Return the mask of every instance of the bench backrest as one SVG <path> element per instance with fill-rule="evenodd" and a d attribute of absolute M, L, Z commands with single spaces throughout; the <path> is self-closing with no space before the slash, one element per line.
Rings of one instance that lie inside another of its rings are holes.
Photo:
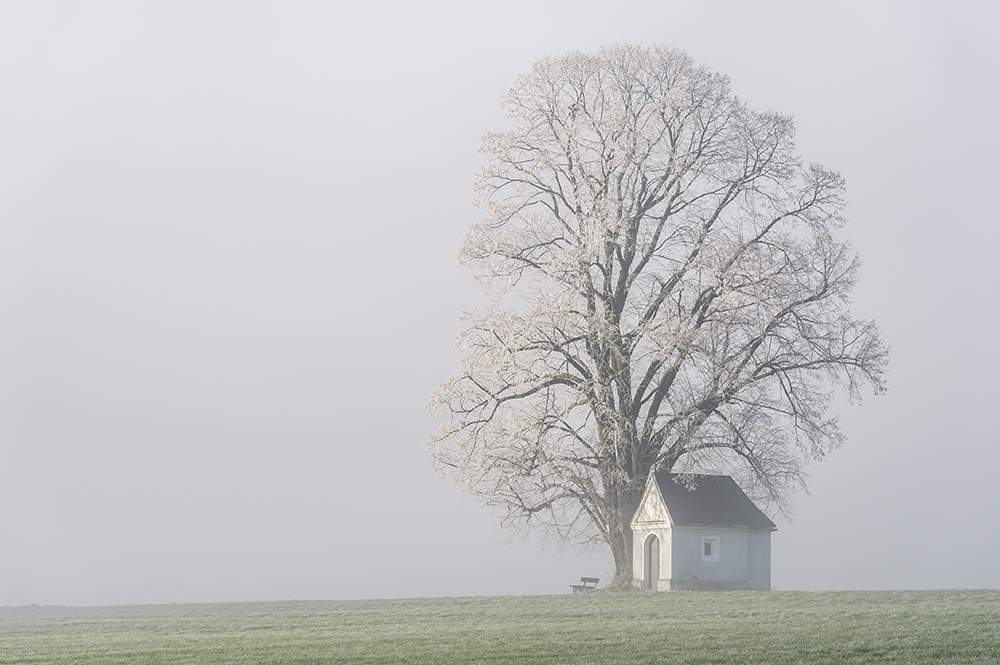
<path fill-rule="evenodd" d="M 583 577 L 582 576 L 579 580 L 585 584 L 591 583 L 597 585 L 595 584 L 599 583 L 599 578 Z"/>

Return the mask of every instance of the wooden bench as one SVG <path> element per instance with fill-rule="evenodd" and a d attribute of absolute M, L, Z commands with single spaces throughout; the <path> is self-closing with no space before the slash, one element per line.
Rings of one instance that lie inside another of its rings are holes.
<path fill-rule="evenodd" d="M 582 577 L 580 579 L 581 584 L 576 584 L 570 585 L 573 590 L 573 593 L 595 590 L 600 578 Z"/>

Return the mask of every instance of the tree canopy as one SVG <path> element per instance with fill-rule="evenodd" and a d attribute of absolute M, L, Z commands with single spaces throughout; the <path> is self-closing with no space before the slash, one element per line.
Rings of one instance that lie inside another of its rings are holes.
<path fill-rule="evenodd" d="M 488 306 L 464 315 L 461 370 L 433 393 L 429 409 L 445 421 L 427 444 L 434 463 L 466 492 L 502 510 L 504 525 L 539 531 L 561 542 L 606 543 L 616 558 L 616 584 L 632 583 L 630 522 L 650 471 L 728 473 L 768 511 L 785 510 L 792 490 L 804 482 L 804 464 L 839 446 L 845 438 L 828 410 L 833 388 L 840 385 L 854 399 L 865 385 L 881 393 L 889 352 L 874 322 L 851 317 L 847 304 L 860 264 L 848 241 L 838 235 L 843 223 L 844 183 L 839 174 L 801 160 L 795 150 L 793 120 L 777 113 L 753 111 L 733 95 L 727 78 L 693 62 L 683 51 L 622 45 L 591 55 L 575 52 L 538 61 L 502 99 L 511 129 L 484 135 L 477 193 L 483 220 L 471 227 L 458 255 L 492 296 Z"/>

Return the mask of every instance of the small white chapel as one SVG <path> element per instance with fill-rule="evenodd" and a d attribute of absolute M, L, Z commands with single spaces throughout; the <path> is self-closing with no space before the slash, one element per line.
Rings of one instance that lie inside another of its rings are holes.
<path fill-rule="evenodd" d="M 689 474 L 682 481 L 674 473 L 654 473 L 650 477 L 632 523 L 634 585 L 643 590 L 770 590 L 770 537 L 776 526 L 749 498 L 730 476 Z"/>

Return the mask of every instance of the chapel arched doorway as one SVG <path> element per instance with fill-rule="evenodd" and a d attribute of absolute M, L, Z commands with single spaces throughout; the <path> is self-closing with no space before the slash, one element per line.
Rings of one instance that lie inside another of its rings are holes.
<path fill-rule="evenodd" d="M 646 540 L 644 547 L 644 575 L 642 587 L 643 590 L 658 590 L 658 582 L 660 575 L 660 545 L 659 538 L 655 535 L 651 534 Z"/>

